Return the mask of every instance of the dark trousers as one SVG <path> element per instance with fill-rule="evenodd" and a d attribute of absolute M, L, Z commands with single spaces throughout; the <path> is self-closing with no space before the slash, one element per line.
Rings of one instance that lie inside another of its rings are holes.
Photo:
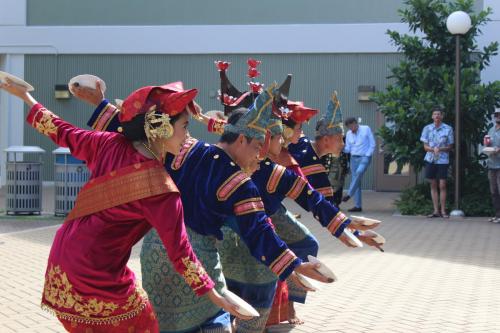
<path fill-rule="evenodd" d="M 490 190 L 494 207 L 495 209 L 495 217 L 500 218 L 500 169 L 492 169 L 488 170 L 488 175 L 490 186 Z"/>

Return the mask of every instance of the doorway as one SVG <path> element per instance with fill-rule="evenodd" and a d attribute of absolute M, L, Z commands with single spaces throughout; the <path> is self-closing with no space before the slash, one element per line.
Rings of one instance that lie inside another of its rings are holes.
<path fill-rule="evenodd" d="M 377 136 L 376 156 L 375 175 L 375 181 L 376 191 L 401 191 L 407 188 L 415 185 L 416 178 L 412 167 L 407 163 L 404 164 L 396 162 L 391 152 L 385 150 L 384 147 L 383 140 Z M 384 126 L 391 127 L 391 122 L 387 121 L 381 112 L 377 111 L 377 128 Z"/>

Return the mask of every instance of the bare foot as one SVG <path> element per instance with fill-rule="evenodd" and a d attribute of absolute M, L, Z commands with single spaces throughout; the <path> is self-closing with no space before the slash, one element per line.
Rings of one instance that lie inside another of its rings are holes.
<path fill-rule="evenodd" d="M 294 306 L 294 302 L 290 301 L 289 300 L 288 307 L 288 322 L 291 324 L 296 325 L 300 325 L 304 324 L 304 321 L 297 317 L 296 312 Z"/>

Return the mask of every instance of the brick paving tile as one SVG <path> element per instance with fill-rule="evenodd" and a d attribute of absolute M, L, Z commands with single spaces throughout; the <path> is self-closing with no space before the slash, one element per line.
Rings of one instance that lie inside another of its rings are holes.
<path fill-rule="evenodd" d="M 299 317 L 306 319 L 306 324 L 297 326 L 281 325 L 270 328 L 269 333 L 291 332 L 384 333 L 408 333 L 499 332 L 497 325 L 500 305 L 500 226 L 489 223 L 483 218 L 469 218 L 462 221 L 448 221 L 418 217 L 393 216 L 389 204 L 382 199 L 386 194 L 368 194 L 365 215 L 384 220 L 378 231 L 388 239 L 384 253 L 368 248 L 358 249 L 348 249 L 330 236 L 309 215 L 294 204 L 289 204 L 292 211 L 302 214 L 302 221 L 317 237 L 320 242 L 320 258 L 335 272 L 340 280 L 330 285 L 323 285 L 319 292 L 309 294 L 307 304 L 296 306 Z M 47 257 L 57 225 L 19 232 L 0 234 L 0 283 L 2 290 L 0 297 L 0 332 L 37 332 L 44 333 L 63 332 L 62 327 L 54 317 L 41 310 L 39 306 Z M 129 264 L 140 280 L 139 245 L 133 251 Z"/>

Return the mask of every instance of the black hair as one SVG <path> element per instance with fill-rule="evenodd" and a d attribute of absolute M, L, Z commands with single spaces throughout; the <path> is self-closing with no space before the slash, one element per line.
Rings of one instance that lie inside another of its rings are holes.
<path fill-rule="evenodd" d="M 345 121 L 345 123 L 344 121 L 345 126 L 350 126 L 348 125 L 354 124 L 356 123 L 357 125 L 357 121 L 355 117 L 348 117 Z"/>
<path fill-rule="evenodd" d="M 438 105 L 436 105 L 432 107 L 431 110 L 432 113 L 437 111 L 441 113 L 442 114 L 444 113 L 443 108 Z"/>
<path fill-rule="evenodd" d="M 283 118 L 282 121 L 283 125 L 287 125 L 286 126 L 293 129 L 296 125 L 297 123 L 293 120 L 290 118 Z"/>
<path fill-rule="evenodd" d="M 133 141 L 147 140 L 144 127 L 145 123 L 145 114 L 143 113 L 135 116 L 131 121 L 125 122 L 121 124 L 122 129 L 122 133 L 128 140 Z M 170 122 L 173 126 L 175 123 L 185 111 L 184 111 L 170 118 Z M 156 114 L 162 114 L 157 111 Z"/>
<path fill-rule="evenodd" d="M 235 125 L 240 118 L 246 113 L 247 113 L 249 109 L 240 107 L 232 111 L 228 119 L 228 124 Z M 231 144 L 235 142 L 239 136 L 241 134 L 230 132 L 225 131 L 222 135 L 219 140 L 220 143 L 224 143 Z M 248 143 L 251 142 L 252 138 L 245 136 L 245 139 L 246 137 Z"/>

